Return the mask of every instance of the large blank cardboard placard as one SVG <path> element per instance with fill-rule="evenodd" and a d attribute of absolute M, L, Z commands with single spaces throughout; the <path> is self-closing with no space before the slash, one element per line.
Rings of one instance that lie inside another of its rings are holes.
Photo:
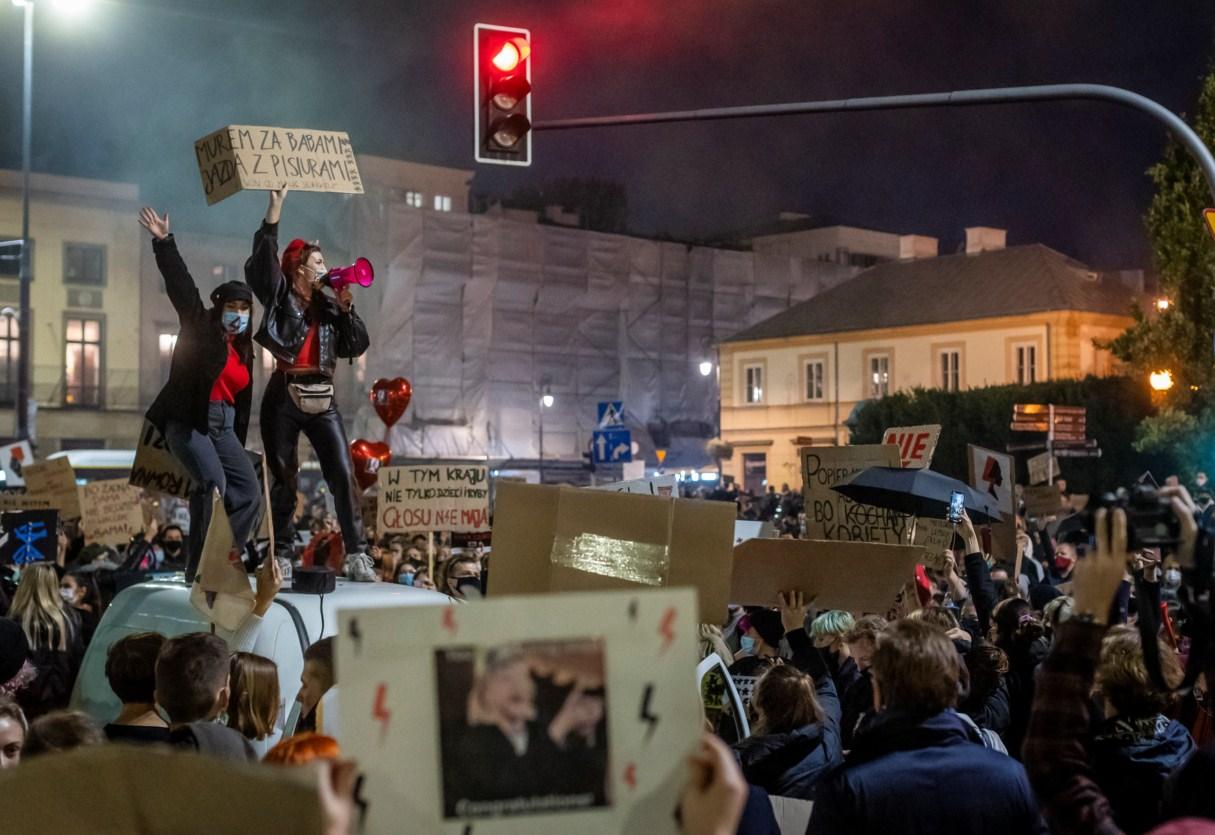
<path fill-rule="evenodd" d="M 830 488 L 855 473 L 874 466 L 899 467 L 899 448 L 892 444 L 877 444 L 839 447 L 810 447 L 802 449 L 807 537 L 811 539 L 872 542 L 895 544 L 905 542 L 909 517 L 890 510 L 857 503 Z"/>
<path fill-rule="evenodd" d="M 492 577 L 488 590 L 491 596 L 663 586 L 692 586 L 697 590 L 702 622 L 717 623 L 726 620 L 736 510 L 732 504 L 554 486 L 499 482 L 496 493 Z"/>
<path fill-rule="evenodd" d="M 285 185 L 294 190 L 360 194 L 364 192 L 355 157 L 347 133 L 312 129 L 236 125 L 225 127 L 196 141 L 194 148 L 207 203 L 212 205 L 244 189 L 277 189 Z"/>
<path fill-rule="evenodd" d="M 923 550 L 915 546 L 829 541 L 752 539 L 736 547 L 730 601 L 742 605 L 777 606 L 777 594 L 782 591 L 799 590 L 814 598 L 814 605 L 818 610 L 837 609 L 858 613 L 885 613 L 894 602 L 899 589 L 914 576 L 914 570 Z"/>
<path fill-rule="evenodd" d="M 673 813 L 686 777 L 685 758 L 697 746 L 701 719 L 695 675 L 697 626 L 695 594 L 689 589 L 651 589 L 566 595 L 505 598 L 463 606 L 419 606 L 341 611 L 335 661 L 340 672 L 342 752 L 358 761 L 363 776 L 364 832 L 490 833 L 508 835 L 543 833 L 636 833 L 674 835 L 678 830 Z M 506 689 L 529 706 L 532 718 L 509 739 L 495 702 Z M 578 707 L 581 729 L 550 743 L 570 705 Z"/>

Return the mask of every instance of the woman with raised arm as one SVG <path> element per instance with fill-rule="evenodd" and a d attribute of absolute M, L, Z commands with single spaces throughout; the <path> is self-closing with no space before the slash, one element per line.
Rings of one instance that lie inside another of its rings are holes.
<path fill-rule="evenodd" d="M 206 307 L 170 233 L 168 213 L 162 218 L 149 208 L 142 209 L 138 222 L 152 234 L 155 259 L 180 322 L 180 332 L 173 353 L 169 378 L 146 415 L 163 435 L 171 451 L 195 483 L 189 502 L 191 519 L 186 570 L 187 583 L 193 581 L 210 521 L 213 491 L 218 490 L 231 524 L 234 548 L 242 551 L 258 518 L 262 498 L 258 480 L 244 446 L 252 403 L 251 385 L 253 353 L 249 327 L 253 294 L 246 283 L 229 280 L 210 293 L 211 308 Z"/>
<path fill-rule="evenodd" d="M 326 295 L 324 279 L 328 273 L 320 246 L 294 238 L 279 257 L 278 224 L 287 187 L 272 192 L 264 220 L 254 237 L 252 253 L 245 266 L 246 280 L 266 310 L 255 340 L 273 354 L 278 363 L 263 396 L 260 416 L 262 437 L 272 478 L 270 503 L 276 544 L 282 556 L 289 556 L 295 533 L 292 519 L 298 486 L 298 443 L 301 432 L 308 438 L 320 462 L 322 474 L 332 494 L 344 544 L 346 576 L 355 581 L 375 581 L 377 577 L 371 558 L 364 553 L 360 498 L 343 421 L 334 401 L 333 377 L 338 358 L 356 359 L 370 347 L 366 327 L 355 311 L 349 288 Z"/>

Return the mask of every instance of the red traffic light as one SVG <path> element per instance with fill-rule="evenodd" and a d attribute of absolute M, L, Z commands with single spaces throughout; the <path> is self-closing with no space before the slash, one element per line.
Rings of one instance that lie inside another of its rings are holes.
<path fill-rule="evenodd" d="M 503 72 L 511 72 L 530 57 L 531 48 L 529 43 L 523 38 L 516 37 L 504 42 L 491 59 L 491 63 L 499 70 Z"/>

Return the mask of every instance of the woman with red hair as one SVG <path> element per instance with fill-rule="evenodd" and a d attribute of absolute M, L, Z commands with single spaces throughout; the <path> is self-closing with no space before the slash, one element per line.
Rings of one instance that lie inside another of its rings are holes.
<path fill-rule="evenodd" d="M 287 187 L 272 192 L 264 221 L 254 237 L 252 253 L 245 266 L 246 280 L 266 311 L 254 339 L 276 358 L 277 366 L 268 383 L 261 405 L 261 432 L 272 480 L 270 504 L 278 555 L 291 559 L 295 532 L 292 518 L 298 487 L 298 442 L 301 431 L 308 439 L 316 453 L 334 501 L 346 554 L 345 573 L 352 580 L 374 581 L 376 577 L 371 558 L 365 555 L 359 497 L 345 429 L 333 397 L 333 376 L 338 358 L 358 358 L 370 347 L 366 327 L 354 309 L 352 295 L 347 288 L 328 296 L 323 290 L 328 272 L 320 246 L 295 238 L 278 256 L 278 223 Z"/>

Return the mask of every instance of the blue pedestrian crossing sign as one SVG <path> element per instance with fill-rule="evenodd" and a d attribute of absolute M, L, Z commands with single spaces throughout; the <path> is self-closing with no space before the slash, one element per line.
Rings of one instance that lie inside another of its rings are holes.
<path fill-rule="evenodd" d="M 624 426 L 622 401 L 598 402 L 597 417 L 597 424 L 600 429 L 611 427 Z"/>
<path fill-rule="evenodd" d="M 592 436 L 592 457 L 595 464 L 628 463 L 632 461 L 632 451 L 631 432 L 624 427 L 595 430 Z"/>

